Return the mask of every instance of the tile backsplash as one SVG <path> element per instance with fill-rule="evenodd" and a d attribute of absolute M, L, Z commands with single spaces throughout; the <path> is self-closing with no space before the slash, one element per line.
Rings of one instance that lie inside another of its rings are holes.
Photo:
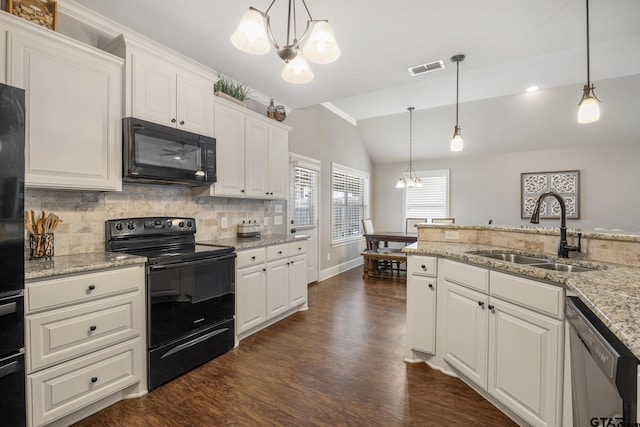
<path fill-rule="evenodd" d="M 180 216 L 196 218 L 197 229 L 196 240 L 203 241 L 236 236 L 236 225 L 244 220 L 256 220 L 261 226 L 261 234 L 284 234 L 286 230 L 286 202 L 210 197 L 193 197 L 189 186 L 124 184 L 122 192 L 80 192 L 25 189 L 25 210 L 52 212 L 59 216 L 64 222 L 59 224 L 55 232 L 55 255 L 62 255 L 101 252 L 105 251 L 105 221 L 109 219 L 152 216 Z M 222 217 L 227 219 L 227 228 L 222 228 Z M 274 225 L 276 215 L 281 218 L 280 225 Z M 264 225 L 265 216 L 268 220 L 268 225 Z"/>

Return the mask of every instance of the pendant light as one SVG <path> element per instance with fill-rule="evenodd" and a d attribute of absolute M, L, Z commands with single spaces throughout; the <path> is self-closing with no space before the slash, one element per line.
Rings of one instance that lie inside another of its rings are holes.
<path fill-rule="evenodd" d="M 410 120 L 409 143 L 409 164 L 408 168 L 404 172 L 402 176 L 398 181 L 395 188 L 416 187 L 422 187 L 423 183 L 414 170 L 412 164 L 412 117 L 415 107 L 407 107 L 410 114 Z"/>
<path fill-rule="evenodd" d="M 340 49 L 335 39 L 332 29 L 327 20 L 314 20 L 311 16 L 305 0 L 288 0 L 287 28 L 286 44 L 281 46 L 276 42 L 271 29 L 269 12 L 276 0 L 273 0 L 264 13 L 252 7 L 245 13 L 240 23 L 230 38 L 232 43 L 236 48 L 250 54 L 266 54 L 274 46 L 278 55 L 285 63 L 285 67 L 281 75 L 283 79 L 289 82 L 301 84 L 311 81 L 314 76 L 307 60 L 320 64 L 328 64 L 338 59 L 340 55 Z M 298 39 L 296 20 L 296 6 L 299 2 L 303 6 L 308 17 L 307 24 L 302 36 Z M 304 47 L 300 46 L 303 41 L 306 41 Z"/>
<path fill-rule="evenodd" d="M 459 64 L 465 59 L 465 55 L 459 54 L 451 57 L 451 61 L 456 63 L 457 68 L 456 71 L 456 123 L 454 128 L 454 132 L 450 147 L 451 151 L 462 151 L 463 147 L 463 139 L 461 135 L 460 130 L 458 118 L 459 100 Z"/>
<path fill-rule="evenodd" d="M 579 103 L 578 116 L 578 123 L 582 124 L 591 123 L 598 121 L 600 117 L 600 111 L 598 103 L 599 101 L 594 92 L 595 86 L 591 84 L 590 77 L 590 65 L 589 30 L 589 0 L 586 0 L 586 21 L 587 39 L 586 37 L 587 45 L 587 82 L 583 89 L 583 96 Z"/>

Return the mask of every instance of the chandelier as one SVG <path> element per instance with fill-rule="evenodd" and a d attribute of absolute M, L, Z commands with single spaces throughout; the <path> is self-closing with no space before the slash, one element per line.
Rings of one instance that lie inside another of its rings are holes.
<path fill-rule="evenodd" d="M 231 41 L 234 46 L 244 52 L 251 54 L 267 54 L 273 44 L 278 55 L 285 63 L 285 67 L 281 75 L 283 79 L 289 82 L 301 84 L 311 81 L 314 76 L 307 60 L 320 64 L 325 64 L 333 62 L 340 56 L 340 49 L 336 42 L 332 29 L 327 20 L 314 20 L 311 15 L 307 6 L 305 0 L 289 0 L 288 6 L 286 43 L 282 46 L 277 43 L 271 29 L 270 18 L 268 14 L 276 0 L 273 0 L 265 12 L 260 11 L 251 6 L 245 14 L 231 37 Z M 296 20 L 296 6 L 301 2 L 308 18 L 303 35 L 298 38 Z M 306 40 L 305 45 L 301 47 L 301 43 Z"/>
<path fill-rule="evenodd" d="M 409 164 L 408 168 L 404 171 L 402 177 L 398 181 L 395 188 L 416 187 L 422 187 L 423 185 L 422 181 L 417 175 L 412 165 L 412 117 L 415 107 L 407 107 L 410 114 L 410 121 L 409 144 Z"/>
<path fill-rule="evenodd" d="M 590 65 L 589 42 L 589 1 L 586 0 L 586 29 L 587 35 L 586 39 L 587 45 L 587 82 L 583 89 L 583 95 L 581 101 L 579 102 L 578 117 L 578 123 L 582 124 L 595 122 L 599 120 L 600 116 L 600 110 L 598 104 L 599 100 L 595 95 L 594 91 L 595 87 L 590 80 Z"/>

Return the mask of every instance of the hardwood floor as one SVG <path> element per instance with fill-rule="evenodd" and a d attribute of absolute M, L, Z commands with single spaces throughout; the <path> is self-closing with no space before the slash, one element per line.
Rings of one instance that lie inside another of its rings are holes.
<path fill-rule="evenodd" d="M 76 424 L 80 427 L 99 426 L 383 426 L 511 426 L 515 424 L 461 381 L 433 370 L 425 364 L 408 364 L 404 362 L 406 285 L 402 283 L 376 279 L 362 280 L 362 268 L 357 268 L 309 287 L 309 311 L 298 313 L 243 340 L 238 347 L 140 398 L 120 402 Z"/>

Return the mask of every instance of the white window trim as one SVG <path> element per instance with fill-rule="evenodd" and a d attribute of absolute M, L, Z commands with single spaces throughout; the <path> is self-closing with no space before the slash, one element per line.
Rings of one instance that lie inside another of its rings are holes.
<path fill-rule="evenodd" d="M 371 205 L 370 195 L 371 191 L 370 187 L 371 185 L 370 174 L 364 171 L 345 166 L 335 162 L 331 162 L 330 189 L 331 194 L 330 199 L 330 219 L 331 247 L 343 246 L 351 243 L 364 241 L 363 235 L 339 239 L 333 239 L 333 229 L 334 225 L 333 220 L 334 205 L 333 198 L 333 192 L 334 184 L 333 182 L 334 172 L 338 172 L 354 176 L 359 178 L 366 179 L 366 184 L 365 193 L 366 202 L 364 218 L 369 218 Z"/>
<path fill-rule="evenodd" d="M 447 200 L 446 205 L 446 217 L 450 217 L 450 206 L 451 202 L 450 191 L 451 184 L 450 175 L 450 169 L 439 169 L 437 170 L 416 171 L 416 175 L 421 178 L 425 177 L 442 176 L 446 176 L 447 181 L 446 196 Z M 405 226 L 405 218 L 407 218 L 407 189 L 405 188 L 403 195 L 403 222 L 401 225 L 403 230 Z"/>

